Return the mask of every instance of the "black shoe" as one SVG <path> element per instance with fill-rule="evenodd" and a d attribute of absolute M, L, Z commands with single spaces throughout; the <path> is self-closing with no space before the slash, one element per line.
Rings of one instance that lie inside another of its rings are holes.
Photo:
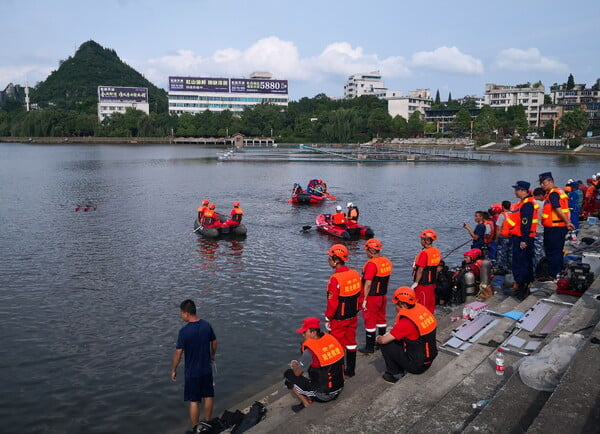
<path fill-rule="evenodd" d="M 375 349 L 371 347 L 372 348 L 370 348 L 366 346 L 365 347 L 359 348 L 358 349 L 359 352 L 366 355 L 370 355 L 373 354 Z"/>
<path fill-rule="evenodd" d="M 292 407 L 291 408 L 294 413 L 297 413 L 301 411 L 305 408 L 304 404 L 300 403 L 298 404 L 292 405 Z"/>
<path fill-rule="evenodd" d="M 347 370 L 344 370 L 344 375 L 346 378 L 350 378 L 355 376 L 355 372 L 353 370 L 352 372 Z"/>
<path fill-rule="evenodd" d="M 387 383 L 394 384 L 398 381 L 393 375 L 388 372 L 385 372 L 382 376 L 383 380 L 387 382 Z"/>

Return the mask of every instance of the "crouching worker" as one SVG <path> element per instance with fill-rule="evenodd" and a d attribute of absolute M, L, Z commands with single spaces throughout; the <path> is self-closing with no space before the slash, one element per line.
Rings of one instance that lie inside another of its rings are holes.
<path fill-rule="evenodd" d="M 407 373 L 420 374 L 427 370 L 437 355 L 436 336 L 437 322 L 433 314 L 424 306 L 417 302 L 415 291 L 408 287 L 400 287 L 395 292 L 392 300 L 396 307 L 397 313 L 395 325 L 389 332 L 382 336 L 378 336 L 376 340 L 380 347 L 386 366 L 386 370 L 382 377 L 388 383 L 395 383 Z"/>
<path fill-rule="evenodd" d="M 344 349 L 337 339 L 331 335 L 321 331 L 319 318 L 312 317 L 303 319 L 302 327 L 295 331 L 303 336 L 302 354 L 299 360 L 291 360 L 289 369 L 284 372 L 284 383 L 301 402 L 291 407 L 294 412 L 299 412 L 314 401 L 321 402 L 327 402 L 336 398 L 342 390 L 344 385 L 343 365 L 344 361 Z M 304 372 L 308 372 L 308 377 L 304 376 Z"/>

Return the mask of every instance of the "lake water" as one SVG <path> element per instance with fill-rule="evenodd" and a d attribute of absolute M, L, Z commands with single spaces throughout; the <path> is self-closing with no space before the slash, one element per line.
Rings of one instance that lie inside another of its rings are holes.
<path fill-rule="evenodd" d="M 183 400 L 183 366 L 179 366 L 180 382 L 170 382 L 170 363 L 180 322 L 178 304 L 187 297 L 197 301 L 200 316 L 212 323 L 218 338 L 215 415 L 277 380 L 298 349 L 299 337 L 294 332 L 304 316 L 322 316 L 325 305 L 325 286 L 330 273 L 325 252 L 336 241 L 314 230 L 302 231 L 321 212 L 333 212 L 336 203 L 330 201 L 318 206 L 293 206 L 287 202 L 294 182 L 305 185 L 310 178 L 323 178 L 340 205 L 352 200 L 361 209 L 361 222 L 372 227 L 395 266 L 391 288 L 409 283 L 410 265 L 420 246 L 417 234 L 426 227 L 438 231 L 438 247 L 445 253 L 468 240 L 462 222 L 472 223 L 473 212 L 504 200 L 515 200 L 511 187 L 518 178 L 536 183 L 538 173 L 551 170 L 560 186 L 569 178 L 583 179 L 600 170 L 599 159 L 565 156 L 493 154 L 495 164 L 399 163 L 371 164 L 219 162 L 214 158 L 219 150 L 185 146 L 59 146 L 0 144 L 0 419 L 3 433 L 116 433 L 131 432 L 178 433 L 188 426 L 187 407 Z M 228 213 L 234 200 L 240 200 L 249 234 L 245 240 L 204 241 L 192 232 L 197 205 L 206 197 L 217 204 L 217 210 Z M 366 259 L 362 242 L 352 242 L 349 266 L 360 269 Z M 450 264 L 459 264 L 464 247 L 447 257 Z M 97 205 L 97 210 L 74 212 L 77 205 Z"/>

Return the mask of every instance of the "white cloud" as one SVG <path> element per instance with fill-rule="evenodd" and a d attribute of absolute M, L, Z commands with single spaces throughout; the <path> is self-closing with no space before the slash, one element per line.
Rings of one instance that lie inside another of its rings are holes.
<path fill-rule="evenodd" d="M 301 58 L 295 43 L 272 36 L 261 39 L 242 51 L 232 48 L 221 49 L 204 58 L 190 50 L 181 49 L 170 55 L 150 60 L 144 65 L 136 64 L 137 68 L 145 73 L 146 77 L 156 83 L 165 84 L 169 75 L 187 75 L 194 76 L 211 75 L 244 77 L 255 71 L 270 71 L 275 77 L 301 81 L 320 81 L 326 76 L 338 76 L 343 80 L 347 75 L 378 70 L 387 78 L 409 76 L 410 72 L 403 57 L 389 57 L 381 60 L 376 54 L 366 54 L 361 47 L 352 47 L 348 42 L 338 42 L 330 44 L 316 57 Z"/>
<path fill-rule="evenodd" d="M 514 48 L 508 48 L 499 52 L 494 63 L 494 67 L 498 69 L 517 71 L 533 71 L 559 73 L 567 71 L 568 69 L 567 65 L 556 60 L 543 56 L 537 48 L 530 48 L 525 50 Z"/>
<path fill-rule="evenodd" d="M 456 47 L 449 47 L 443 46 L 431 51 L 423 51 L 412 54 L 411 65 L 418 68 L 428 69 L 441 72 L 464 75 L 478 74 L 482 74 L 484 70 L 482 62 L 472 56 L 463 53 Z"/>
<path fill-rule="evenodd" d="M 21 65 L 19 66 L 6 66 L 0 67 L 0 83 L 7 85 L 9 83 L 24 85 L 28 82 L 30 86 L 34 86 L 38 82 L 46 79 L 48 75 L 53 71 L 49 66 L 33 65 Z"/>

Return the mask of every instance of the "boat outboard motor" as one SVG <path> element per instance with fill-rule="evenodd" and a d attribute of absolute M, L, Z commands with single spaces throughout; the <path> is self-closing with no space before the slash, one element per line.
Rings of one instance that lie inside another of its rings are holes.
<path fill-rule="evenodd" d="M 491 261 L 487 259 L 485 259 L 481 262 L 480 267 L 480 288 L 486 288 L 491 282 L 490 283 L 491 271 Z"/>
<path fill-rule="evenodd" d="M 466 295 L 475 295 L 477 291 L 476 292 L 476 288 L 475 275 L 471 272 L 466 272 L 462 277 L 462 282 L 463 293 Z"/>

